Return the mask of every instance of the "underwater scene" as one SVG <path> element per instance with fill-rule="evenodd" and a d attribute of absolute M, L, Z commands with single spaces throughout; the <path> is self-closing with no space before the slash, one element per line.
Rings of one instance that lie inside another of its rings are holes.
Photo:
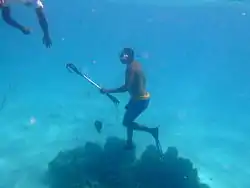
<path fill-rule="evenodd" d="M 177 0 L 172 2 L 168 0 L 78 0 L 72 1 L 60 0 L 0 0 L 1 19 L 0 26 L 0 188 L 250 188 L 250 73 L 250 2 L 242 0 Z"/>

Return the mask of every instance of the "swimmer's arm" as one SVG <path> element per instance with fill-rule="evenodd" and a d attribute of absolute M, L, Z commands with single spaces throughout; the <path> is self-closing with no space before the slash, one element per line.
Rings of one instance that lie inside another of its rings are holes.
<path fill-rule="evenodd" d="M 126 89 L 125 85 L 124 85 L 120 87 L 119 88 L 106 90 L 106 93 L 122 93 L 127 91 L 127 87 Z"/>
<path fill-rule="evenodd" d="M 127 92 L 130 87 L 131 86 L 134 75 L 134 71 L 133 69 L 129 69 L 126 71 L 125 80 L 125 84 L 120 87 L 115 89 L 107 90 L 108 93 L 120 93 Z"/>
<path fill-rule="evenodd" d="M 9 25 L 22 31 L 26 28 L 20 24 L 11 17 L 11 11 L 10 7 L 2 7 L 2 17 L 5 22 Z"/>
<path fill-rule="evenodd" d="M 48 24 L 46 18 L 46 17 L 43 11 L 43 7 L 38 7 L 37 9 L 36 7 L 36 12 L 39 23 L 41 28 L 43 32 L 45 37 L 49 37 L 49 33 Z"/>

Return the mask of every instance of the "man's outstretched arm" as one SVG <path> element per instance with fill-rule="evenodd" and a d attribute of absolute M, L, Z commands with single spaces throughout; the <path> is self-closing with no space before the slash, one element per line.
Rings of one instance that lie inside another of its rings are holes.
<path fill-rule="evenodd" d="M 44 35 L 43 39 L 43 43 L 47 46 L 45 47 L 50 47 L 52 43 L 50 38 L 48 25 L 45 15 L 43 11 L 43 7 L 40 7 L 36 8 L 36 13 L 38 18 L 39 24 L 42 30 Z"/>
<path fill-rule="evenodd" d="M 122 86 L 118 88 L 114 89 L 106 90 L 106 93 L 122 93 L 128 91 L 128 90 L 130 87 L 131 86 L 134 75 L 134 71 L 133 69 L 129 69 L 126 71 L 125 80 L 125 84 Z"/>
<path fill-rule="evenodd" d="M 20 24 L 11 17 L 11 11 L 10 7 L 7 7 L 3 6 L 2 8 L 1 6 L 2 12 L 2 17 L 5 22 L 11 26 L 18 29 L 24 33 L 25 34 L 29 34 L 30 32 L 29 30 Z"/>
<path fill-rule="evenodd" d="M 124 85 L 120 87 L 115 89 L 110 89 L 106 90 L 106 93 L 122 93 L 128 91 L 127 87 Z"/>

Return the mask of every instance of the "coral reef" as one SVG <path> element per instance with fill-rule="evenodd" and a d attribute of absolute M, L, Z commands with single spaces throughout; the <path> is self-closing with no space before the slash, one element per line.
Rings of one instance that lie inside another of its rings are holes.
<path fill-rule="evenodd" d="M 77 148 L 69 151 L 61 152 L 57 155 L 55 159 L 50 162 L 48 166 L 48 182 L 51 188 L 82 188 L 86 187 L 117 188 L 208 188 L 207 185 L 200 183 L 197 172 L 190 160 L 179 157 L 177 149 L 174 147 L 169 147 L 163 156 L 159 153 L 155 146 L 148 146 L 139 159 L 136 159 L 135 151 L 127 151 L 123 149 L 125 141 L 114 137 L 108 138 L 103 148 L 102 146 L 90 142 L 86 143 L 84 147 Z"/>

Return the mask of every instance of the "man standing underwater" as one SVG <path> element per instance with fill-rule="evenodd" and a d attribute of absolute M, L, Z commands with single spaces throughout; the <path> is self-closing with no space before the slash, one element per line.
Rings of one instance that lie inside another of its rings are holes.
<path fill-rule="evenodd" d="M 14 3 L 21 3 L 29 7 L 34 7 L 36 12 L 37 17 L 41 28 L 44 34 L 43 39 L 43 43 L 47 48 L 51 47 L 52 43 L 51 39 L 49 34 L 48 25 L 46 18 L 43 11 L 43 5 L 41 1 L 39 0 L 0 0 L 0 8 L 2 11 L 2 17 L 5 22 L 15 28 L 19 30 L 24 34 L 26 35 L 30 34 L 31 30 L 27 28 L 20 24 L 11 17 L 11 10 L 10 5 L 12 5 Z"/>
<path fill-rule="evenodd" d="M 133 136 L 133 132 L 134 130 L 146 132 L 151 134 L 155 140 L 157 144 L 159 144 L 158 135 L 158 127 L 150 128 L 144 125 L 141 125 L 135 122 L 135 120 L 143 111 L 147 109 L 150 101 L 150 94 L 146 90 L 146 79 L 140 63 L 134 60 L 134 53 L 133 49 L 129 48 L 124 48 L 120 55 L 120 59 L 121 63 L 126 65 L 125 78 L 125 84 L 118 88 L 114 89 L 106 89 L 102 88 L 100 92 L 104 94 L 111 93 L 119 93 L 128 92 L 130 95 L 130 99 L 126 107 L 126 111 L 124 115 L 123 121 L 123 125 L 127 128 L 127 142 L 125 146 L 125 149 L 129 150 L 134 148 L 133 141 L 132 142 Z"/>

